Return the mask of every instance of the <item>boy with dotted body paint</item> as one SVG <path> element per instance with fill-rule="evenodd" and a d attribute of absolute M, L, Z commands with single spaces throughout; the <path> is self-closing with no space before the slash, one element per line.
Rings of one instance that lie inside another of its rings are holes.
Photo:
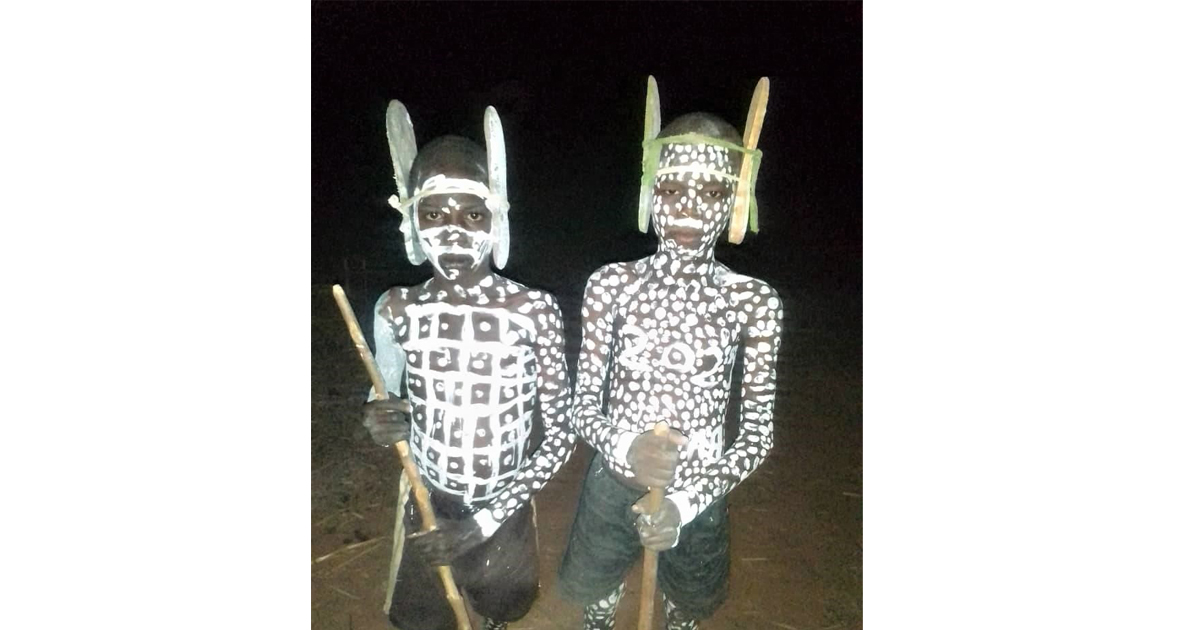
<path fill-rule="evenodd" d="M 413 552 L 394 557 L 388 611 L 391 622 L 405 630 L 455 628 L 455 621 L 433 567 L 448 564 L 473 608 L 488 620 L 487 628 L 501 628 L 529 612 L 539 586 L 532 497 L 566 461 L 576 440 L 569 426 L 569 387 L 563 349 L 562 317 L 554 297 L 499 276 L 490 269 L 489 256 L 501 268 L 507 257 L 507 196 L 504 189 L 503 140 L 495 110 L 487 108 L 488 153 L 466 139 L 450 136 L 431 141 L 414 159 L 415 144 L 407 114 L 397 101 L 389 107 L 389 134 L 401 196 L 391 201 L 403 214 L 402 227 L 410 262 L 431 261 L 435 275 L 421 286 L 392 288 L 381 296 L 375 307 L 376 356 L 390 398 L 366 404 L 363 420 L 376 442 L 388 446 L 406 438 L 437 515 L 437 530 L 408 537 Z M 409 502 L 396 531 L 420 529 L 413 500 Z M 545 439 L 532 451 L 535 410 L 541 418 Z M 400 400 L 405 389 L 411 408 L 411 426 Z M 407 195 L 410 172 L 414 194 Z"/>
<path fill-rule="evenodd" d="M 657 138 L 682 140 L 662 143 L 654 179 L 651 218 L 660 244 L 657 252 L 646 259 L 603 266 L 588 279 L 582 312 L 583 334 L 573 415 L 574 428 L 597 452 L 584 483 L 576 518 L 560 571 L 560 588 L 568 598 L 585 603 L 585 629 L 612 629 L 626 576 L 644 547 L 660 551 L 658 581 L 664 595 L 668 629 L 694 628 L 717 609 L 726 597 L 729 560 L 725 495 L 757 468 L 772 447 L 775 368 L 782 314 L 779 295 L 765 282 L 735 273 L 713 258 L 715 241 L 730 219 L 740 164 L 732 148 L 742 141 L 730 124 L 708 114 L 688 114 L 671 123 Z M 725 449 L 724 422 L 733 368 L 739 349 L 744 353 L 739 432 L 729 449 Z M 644 515 L 649 486 L 666 486 L 666 497 L 658 514 Z M 670 435 L 661 439 L 651 431 L 659 420 L 671 425 Z"/>

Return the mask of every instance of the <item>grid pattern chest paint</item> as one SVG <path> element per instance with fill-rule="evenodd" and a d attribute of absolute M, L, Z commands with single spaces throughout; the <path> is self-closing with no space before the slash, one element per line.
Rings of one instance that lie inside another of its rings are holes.
<path fill-rule="evenodd" d="M 569 456 L 575 439 L 565 422 L 553 422 L 568 417 L 569 387 L 565 366 L 561 312 L 551 296 L 495 275 L 481 283 L 454 296 L 432 291 L 428 285 L 394 289 L 381 296 L 376 309 L 376 342 L 380 368 L 390 391 L 399 394 L 403 382 L 413 405 L 412 447 L 416 464 L 431 487 L 458 498 L 471 508 L 485 508 L 475 516 L 487 532 L 532 498 Z M 545 439 L 535 454 L 530 451 L 535 408 L 545 422 Z"/>

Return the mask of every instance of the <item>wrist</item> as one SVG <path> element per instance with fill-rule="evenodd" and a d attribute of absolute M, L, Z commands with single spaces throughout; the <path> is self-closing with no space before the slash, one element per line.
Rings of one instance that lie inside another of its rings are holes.
<path fill-rule="evenodd" d="M 669 501 L 675 506 L 680 516 L 680 525 L 681 527 L 691 522 L 697 516 L 697 511 L 689 499 L 687 492 L 680 491 L 671 494 L 664 497 L 664 501 Z"/>
<path fill-rule="evenodd" d="M 482 533 L 484 538 L 490 538 L 500 526 L 502 522 L 495 519 L 491 508 L 486 508 L 475 514 L 472 518 Z"/>
<path fill-rule="evenodd" d="M 632 468 L 632 462 L 629 461 L 628 456 L 633 442 L 640 434 L 629 431 L 620 430 L 613 452 L 613 458 L 627 466 Z"/>

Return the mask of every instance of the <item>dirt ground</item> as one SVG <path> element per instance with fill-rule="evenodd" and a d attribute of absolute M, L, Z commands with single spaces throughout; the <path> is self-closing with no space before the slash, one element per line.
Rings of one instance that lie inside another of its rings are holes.
<path fill-rule="evenodd" d="M 775 448 L 764 464 L 730 495 L 732 565 L 729 598 L 713 618 L 701 624 L 706 629 L 854 630 L 862 627 L 862 398 L 861 327 L 847 332 L 816 328 L 786 329 L 779 361 Z M 357 417 L 368 383 L 326 285 L 312 286 L 312 628 L 319 630 L 385 630 L 391 627 L 382 611 L 400 467 L 394 451 L 372 444 Z M 565 629 L 581 627 L 581 608 L 559 598 L 554 585 L 590 449 L 580 445 L 564 469 L 537 495 L 542 591 L 531 612 L 510 629 Z M 618 618 L 618 628 L 634 628 L 639 584 L 636 570 L 632 572 Z M 573 365 L 579 337 L 569 333 L 577 324 L 578 306 L 560 296 L 568 330 L 568 359 Z M 788 295 L 784 294 L 785 312 L 797 312 Z M 357 313 L 370 336 L 368 312 Z M 656 619 L 662 628 L 661 607 Z"/>

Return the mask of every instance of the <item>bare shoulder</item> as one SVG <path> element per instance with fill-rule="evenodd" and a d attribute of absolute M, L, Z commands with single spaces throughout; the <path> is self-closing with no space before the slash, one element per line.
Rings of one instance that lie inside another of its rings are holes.
<path fill-rule="evenodd" d="M 744 311 L 753 319 L 761 320 L 772 319 L 778 319 L 782 314 L 782 301 L 777 291 L 766 282 L 762 280 L 734 272 L 723 265 L 719 269 L 719 280 L 726 293 L 740 309 Z"/>
<path fill-rule="evenodd" d="M 591 274 L 588 280 L 583 298 L 583 316 L 587 317 L 592 314 L 608 312 L 622 302 L 623 296 L 629 293 L 640 281 L 638 264 L 644 261 L 630 261 L 606 264 Z"/>
<path fill-rule="evenodd" d="M 430 280 L 420 284 L 408 287 L 399 286 L 390 288 L 382 294 L 376 304 L 376 313 L 385 317 L 390 316 L 396 318 L 402 317 L 408 306 L 427 303 L 437 299 L 429 288 Z"/>
<path fill-rule="evenodd" d="M 558 302 L 550 292 L 530 287 L 509 279 L 497 276 L 496 289 L 504 296 L 504 304 L 510 309 L 523 314 L 559 314 Z"/>
<path fill-rule="evenodd" d="M 375 314 L 386 318 L 390 320 L 394 320 L 402 315 L 406 307 L 412 303 L 415 290 L 419 287 L 392 287 L 383 293 L 377 301 L 375 308 Z"/>
<path fill-rule="evenodd" d="M 588 287 L 603 287 L 610 290 L 615 287 L 630 283 L 638 277 L 647 259 L 610 263 L 601 267 L 589 276 Z"/>

